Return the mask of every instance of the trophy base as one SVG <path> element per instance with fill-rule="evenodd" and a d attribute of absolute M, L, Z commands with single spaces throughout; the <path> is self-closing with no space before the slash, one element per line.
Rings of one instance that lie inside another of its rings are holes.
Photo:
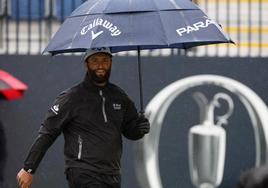
<path fill-rule="evenodd" d="M 200 185 L 199 188 L 215 188 L 215 186 L 209 183 L 204 183 Z"/>

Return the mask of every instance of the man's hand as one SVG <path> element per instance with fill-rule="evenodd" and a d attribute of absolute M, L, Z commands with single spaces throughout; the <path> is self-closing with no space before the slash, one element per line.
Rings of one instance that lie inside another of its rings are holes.
<path fill-rule="evenodd" d="M 144 115 L 145 114 L 140 114 L 138 119 L 137 122 L 137 126 L 141 134 L 145 134 L 149 133 L 150 129 L 150 124 L 148 120 Z"/>
<path fill-rule="evenodd" d="M 21 188 L 28 188 L 31 184 L 33 179 L 33 175 L 23 169 L 21 169 L 17 175 L 17 180 L 20 187 Z"/>

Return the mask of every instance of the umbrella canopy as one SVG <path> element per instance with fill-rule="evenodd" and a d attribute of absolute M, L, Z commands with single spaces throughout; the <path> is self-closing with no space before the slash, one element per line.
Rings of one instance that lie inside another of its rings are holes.
<path fill-rule="evenodd" d="M 112 52 L 116 52 L 134 50 L 138 50 L 138 56 L 139 74 L 141 111 L 143 111 L 142 87 L 140 56 L 140 50 L 145 49 L 175 48 L 186 49 L 196 46 L 220 43 L 232 43 L 231 39 L 227 36 L 219 25 L 215 22 L 208 18 L 206 14 L 195 4 L 188 0 L 88 0 L 75 10 L 65 21 L 49 43 L 43 52 L 48 52 L 54 55 L 62 53 L 75 52 L 83 52 L 90 48 L 96 48 L 109 47 Z"/>
<path fill-rule="evenodd" d="M 19 80 L 14 77 L 10 74 L 5 71 L 4 71 L 0 69 L 0 92 L 2 96 L 2 98 L 9 100 L 11 100 L 16 99 L 21 97 L 24 91 L 28 89 L 27 85 L 23 83 Z"/>
<path fill-rule="evenodd" d="M 89 48 L 110 47 L 112 52 L 125 51 L 139 49 L 179 48 L 186 49 L 196 46 L 219 43 L 225 43 L 232 42 L 217 23 L 208 18 L 206 14 L 201 10 L 195 4 L 188 0 L 97 0 L 89 0 L 76 9 L 65 21 L 61 27 L 49 43 L 44 52 L 49 52 L 54 55 L 59 53 L 74 52 L 82 52 Z"/>

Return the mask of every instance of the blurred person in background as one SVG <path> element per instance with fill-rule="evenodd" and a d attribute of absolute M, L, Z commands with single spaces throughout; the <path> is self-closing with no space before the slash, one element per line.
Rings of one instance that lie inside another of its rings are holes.
<path fill-rule="evenodd" d="M 3 188 L 4 178 L 4 174 L 6 159 L 7 152 L 6 149 L 6 138 L 3 124 L 0 119 L 0 188 Z"/>
<path fill-rule="evenodd" d="M 246 171 L 241 174 L 236 186 L 236 188 L 268 188 L 268 165 L 266 165 L 264 166 L 258 167 L 250 169 Z"/>
<path fill-rule="evenodd" d="M 65 141 L 64 150 L 66 168 L 65 172 L 70 188 L 120 188 L 121 180 L 121 168 L 120 161 L 122 153 L 122 135 L 129 139 L 134 140 L 140 139 L 149 132 L 150 126 L 149 121 L 144 117 L 143 113 L 138 113 L 134 104 L 129 98 L 124 91 L 117 86 L 109 82 L 109 78 L 112 65 L 112 54 L 108 48 L 102 48 L 98 49 L 90 49 L 85 53 L 84 60 L 87 73 L 83 81 L 79 84 L 61 93 L 56 99 L 53 105 L 49 110 L 45 119 L 40 128 L 38 137 L 33 144 L 22 168 L 17 175 L 17 181 L 21 188 L 27 188 L 31 185 L 34 173 L 47 150 L 59 135 L 63 133 Z"/>

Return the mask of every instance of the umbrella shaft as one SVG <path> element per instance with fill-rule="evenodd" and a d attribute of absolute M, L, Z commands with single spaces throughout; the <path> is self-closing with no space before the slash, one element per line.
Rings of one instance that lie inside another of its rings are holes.
<path fill-rule="evenodd" d="M 140 47 L 138 47 L 138 65 L 139 81 L 140 97 L 140 113 L 142 114 L 144 113 L 143 100 L 143 93 L 142 80 L 141 65 L 141 58 L 140 51 Z"/>

